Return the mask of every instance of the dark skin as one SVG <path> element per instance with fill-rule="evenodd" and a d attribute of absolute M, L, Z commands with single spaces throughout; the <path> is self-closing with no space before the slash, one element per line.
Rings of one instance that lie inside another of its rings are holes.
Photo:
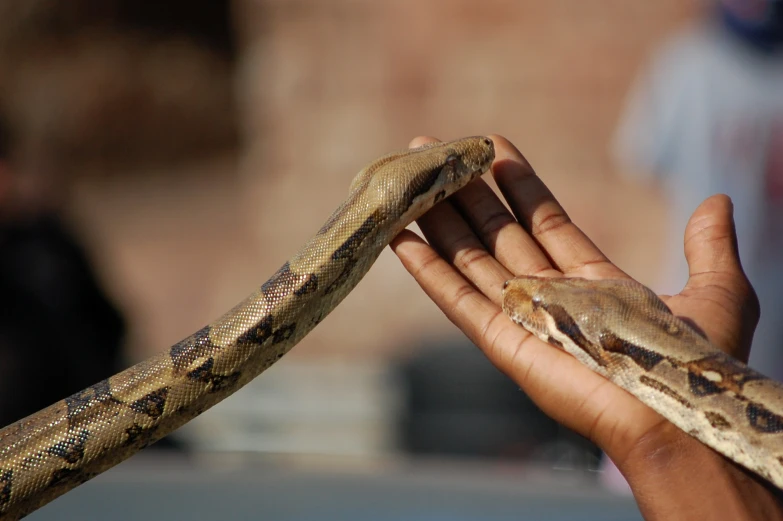
<path fill-rule="evenodd" d="M 472 340 L 497 367 L 517 383 L 546 414 L 596 443 L 617 465 L 629 483 L 642 513 L 646 520 L 783 519 L 783 512 L 768 484 L 688 436 L 626 392 L 585 367 L 570 355 L 541 341 L 510 321 L 500 310 L 502 283 L 516 275 L 575 276 L 591 279 L 627 278 L 570 219 L 518 150 L 501 136 L 491 136 L 497 149 L 492 174 L 512 212 L 508 210 L 484 181 L 476 181 L 433 209 L 418 222 L 427 242 L 407 229 L 390 246 L 431 299 Z M 713 196 L 701 204 L 687 224 L 684 247 L 691 278 L 680 294 L 663 298 L 674 313 L 698 326 L 716 346 L 735 357 L 747 362 L 753 333 L 759 316 L 758 300 L 742 270 L 738 257 L 731 203 L 727 196 Z M 417 138 L 411 144 L 415 147 L 433 139 Z"/>

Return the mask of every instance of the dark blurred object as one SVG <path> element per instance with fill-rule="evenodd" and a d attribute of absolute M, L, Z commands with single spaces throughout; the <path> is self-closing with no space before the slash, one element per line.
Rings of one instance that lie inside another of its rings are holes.
<path fill-rule="evenodd" d="M 0 2 L 0 112 L 4 112 L 15 139 L 14 158 L 24 169 L 37 169 L 42 162 L 69 173 L 114 173 L 194 160 L 215 153 L 233 152 L 239 143 L 232 78 L 237 52 L 232 34 L 230 1 L 196 2 L 172 1 L 153 3 L 122 0 L 31 0 Z"/>
<path fill-rule="evenodd" d="M 0 23 L 6 38 L 16 42 L 32 38 L 67 39 L 81 32 L 108 29 L 120 32 L 133 32 L 150 38 L 169 38 L 173 36 L 183 36 L 233 61 L 236 56 L 231 19 L 231 0 L 194 1 L 178 0 L 166 0 L 162 2 L 141 2 L 134 0 L 71 0 L 64 2 L 57 0 L 4 1 L 0 7 L 0 14 L 5 21 Z"/>
<path fill-rule="evenodd" d="M 783 45 L 783 1 L 777 0 L 720 0 L 717 4 L 721 19 L 731 34 L 735 35 L 742 41 L 762 51 L 775 52 Z"/>
<path fill-rule="evenodd" d="M 10 146 L 10 137 L 8 131 L 7 124 L 4 117 L 2 113 L 0 113 L 0 169 L 4 168 L 6 162 L 9 154 Z"/>
<path fill-rule="evenodd" d="M 163 2 L 140 2 L 136 0 L 117 0 L 117 19 L 121 27 L 161 35 L 181 34 L 191 38 L 232 61 L 236 58 L 236 50 L 231 21 L 231 2 L 227 0 L 196 1 L 192 0 L 167 0 Z M 100 3 L 105 4 L 107 0 L 100 0 Z"/>
<path fill-rule="evenodd" d="M 124 329 L 122 318 L 98 286 L 85 256 L 54 216 L 43 216 L 27 221 L 0 224 L 0 426 L 4 426 L 111 375 L 117 370 Z"/>
<path fill-rule="evenodd" d="M 62 223 L 57 214 L 63 199 L 56 171 L 35 172 L 21 171 L 8 158 L 15 145 L 0 113 L 0 427 L 5 426 L 112 375 L 122 368 L 122 346 L 125 333 L 124 319 L 103 291 L 84 252 Z M 154 446 L 160 448 L 183 448 L 177 443 L 166 437 Z"/>
<path fill-rule="evenodd" d="M 649 186 L 662 190 L 669 203 L 669 225 L 659 279 L 650 286 L 661 294 L 677 294 L 689 279 L 689 270 L 683 254 L 683 230 L 694 209 L 706 198 L 717 193 L 727 194 L 732 200 L 742 268 L 755 288 L 761 304 L 761 318 L 755 332 L 749 365 L 778 380 L 783 379 L 783 161 L 783 52 L 772 53 L 759 47 L 760 40 L 747 33 L 743 36 L 719 16 L 721 12 L 761 35 L 781 31 L 781 0 L 713 0 L 701 19 L 673 34 L 655 50 L 630 92 L 615 136 L 615 150 L 622 172 Z"/>
<path fill-rule="evenodd" d="M 514 458 L 576 469 L 594 468 L 598 460 L 599 451 L 583 438 L 564 428 L 548 417 L 507 377 L 498 371 L 474 345 L 466 340 L 457 340 L 417 350 L 420 354 L 405 362 L 398 370 L 405 397 L 400 426 L 400 444 L 403 450 L 415 454 L 450 455 L 501 458 L 505 460 Z"/>

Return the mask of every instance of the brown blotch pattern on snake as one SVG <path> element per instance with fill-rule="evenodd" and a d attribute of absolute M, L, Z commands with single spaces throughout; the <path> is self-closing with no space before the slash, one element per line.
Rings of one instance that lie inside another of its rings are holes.
<path fill-rule="evenodd" d="M 710 411 L 705 411 L 704 415 L 711 425 L 715 428 L 719 430 L 723 430 L 731 428 L 730 422 L 722 415 L 716 412 Z"/>
<path fill-rule="evenodd" d="M 10 500 L 11 495 L 12 491 L 13 481 L 13 470 L 0 470 L 0 509 L 7 505 Z"/>
<path fill-rule="evenodd" d="M 639 366 L 648 371 L 652 370 L 657 364 L 664 360 L 663 356 L 652 351 L 636 345 L 621 338 L 609 332 L 603 332 L 600 337 L 600 341 L 602 346 L 606 351 L 623 355 L 628 357 Z"/>
<path fill-rule="evenodd" d="M 783 417 L 772 412 L 767 409 L 763 405 L 751 402 L 747 406 L 746 411 L 746 415 L 752 428 L 761 433 L 778 433 L 783 432 Z"/>
<path fill-rule="evenodd" d="M 167 386 L 151 392 L 139 399 L 129 404 L 130 408 L 137 412 L 143 413 L 152 418 L 155 419 L 159 417 L 163 414 L 169 390 L 169 386 Z"/>
<path fill-rule="evenodd" d="M 89 431 L 85 430 L 81 430 L 68 438 L 61 440 L 46 450 L 47 453 L 61 458 L 69 464 L 77 464 L 84 456 L 84 451 L 86 443 L 90 435 Z"/>
<path fill-rule="evenodd" d="M 705 396 L 729 391 L 740 395 L 745 384 L 751 381 L 765 379 L 763 375 L 749 368 L 735 359 L 723 353 L 716 353 L 696 361 L 690 362 L 687 366 L 689 384 L 692 392 L 698 396 Z"/>
<path fill-rule="evenodd" d="M 221 348 L 213 343 L 209 337 L 211 326 L 205 326 L 194 334 L 182 340 L 171 347 L 169 351 L 169 355 L 171 359 L 175 374 L 179 374 L 188 369 L 195 360 L 212 355 Z"/>
<path fill-rule="evenodd" d="M 558 330 L 572 340 L 572 342 L 586 353 L 600 366 L 605 366 L 606 362 L 597 348 L 584 336 L 576 322 L 562 306 L 555 304 L 537 304 L 534 300 L 533 305 L 534 309 L 540 305 L 554 320 Z"/>
<path fill-rule="evenodd" d="M 693 405 L 689 401 L 674 390 L 665 384 L 646 375 L 642 375 L 639 379 L 640 383 L 654 389 L 676 401 L 686 408 L 693 408 Z"/>

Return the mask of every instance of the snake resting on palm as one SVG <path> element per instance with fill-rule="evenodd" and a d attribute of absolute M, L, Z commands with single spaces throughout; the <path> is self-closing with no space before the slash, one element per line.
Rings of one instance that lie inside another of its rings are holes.
<path fill-rule="evenodd" d="M 326 316 L 356 286 L 391 239 L 431 207 L 488 170 L 495 155 L 492 141 L 485 137 L 473 137 L 390 154 L 371 163 L 354 178 L 348 196 L 315 236 L 254 293 L 218 320 L 157 355 L 22 420 L 0 430 L 0 519 L 18 519 L 120 462 L 226 398 L 278 360 Z M 509 282 L 504 290 L 504 310 L 515 320 L 545 340 L 568 351 L 590 367 L 623 387 L 682 429 L 733 460 L 783 488 L 783 388 L 716 349 L 683 322 L 671 315 L 663 302 L 643 286 L 629 282 L 522 278 Z"/>

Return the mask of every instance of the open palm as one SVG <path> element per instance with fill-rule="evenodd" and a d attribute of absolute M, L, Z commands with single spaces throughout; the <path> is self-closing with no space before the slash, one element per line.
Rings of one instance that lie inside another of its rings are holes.
<path fill-rule="evenodd" d="M 643 513 L 647 507 L 645 500 L 657 487 L 650 472 L 671 471 L 673 465 L 697 465 L 709 476 L 726 471 L 728 482 L 739 478 L 755 483 L 746 473 L 689 437 L 626 392 L 585 367 L 569 355 L 541 341 L 510 321 L 500 310 L 503 283 L 516 275 L 577 276 L 590 279 L 629 278 L 625 273 L 609 261 L 592 242 L 570 219 L 543 182 L 539 179 L 522 155 L 505 138 L 493 136 L 497 155 L 491 171 L 511 213 L 485 182 L 476 181 L 420 219 L 418 223 L 427 241 L 406 230 L 392 242 L 392 248 L 431 299 L 473 341 L 498 368 L 514 380 L 543 411 L 561 423 L 594 441 L 613 459 L 632 485 Z M 692 216 L 686 230 L 685 252 L 690 268 L 690 281 L 679 295 L 664 298 L 673 313 L 697 325 L 714 344 L 738 359 L 747 360 L 752 334 L 759 316 L 758 301 L 739 264 L 730 201 L 726 196 L 714 196 L 703 203 Z M 427 139 L 417 139 L 413 145 L 423 144 Z"/>

